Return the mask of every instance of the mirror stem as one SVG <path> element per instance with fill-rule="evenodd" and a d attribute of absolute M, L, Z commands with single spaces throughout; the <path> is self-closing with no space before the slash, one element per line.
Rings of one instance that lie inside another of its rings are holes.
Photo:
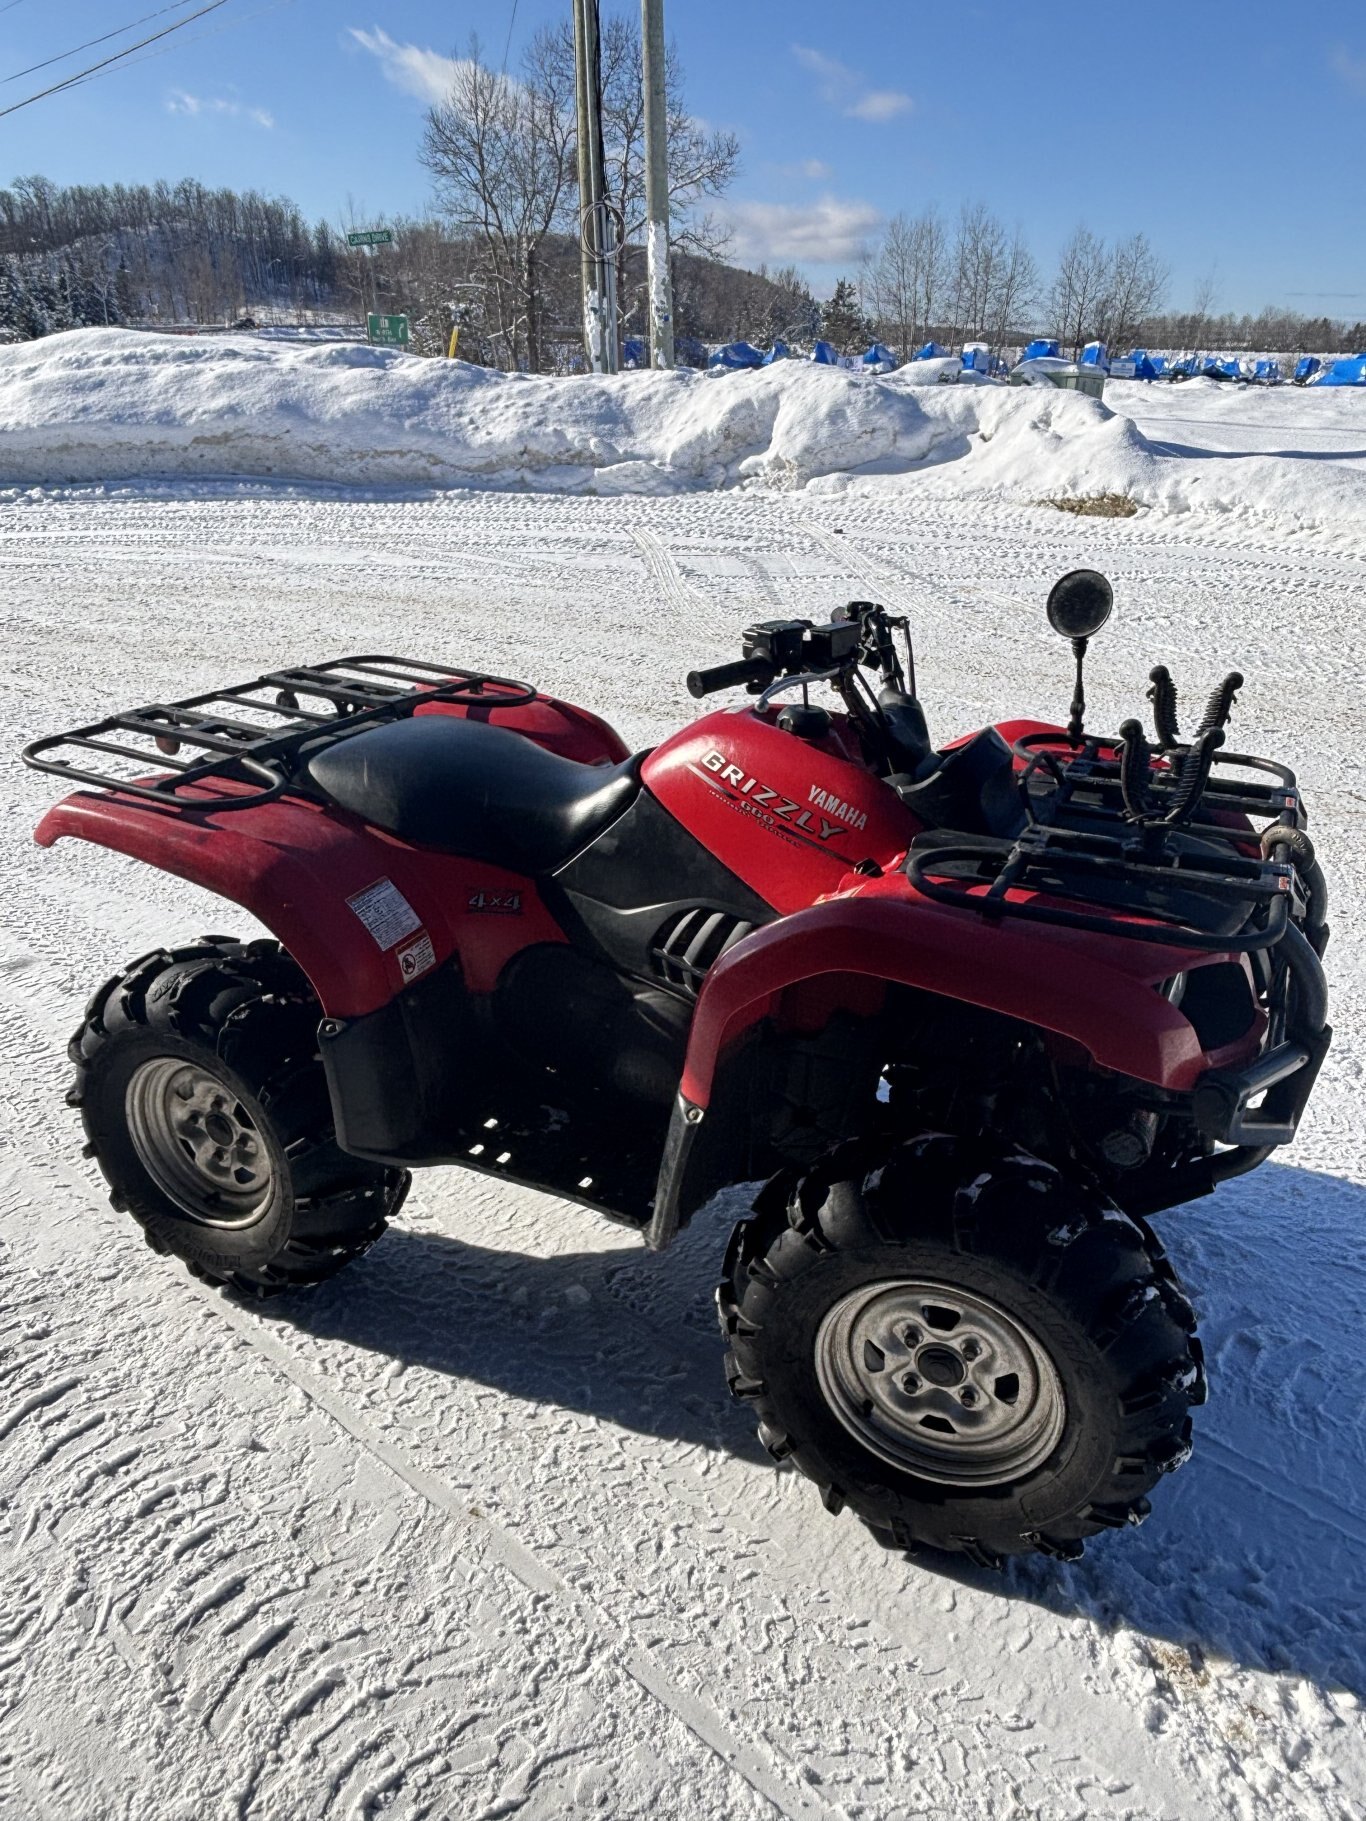
<path fill-rule="evenodd" d="M 1076 672 L 1073 698 L 1070 709 L 1070 719 L 1067 731 L 1069 741 L 1075 746 L 1082 742 L 1085 705 L 1083 671 L 1085 655 L 1088 647 L 1088 640 L 1085 636 L 1072 639 L 1072 647 L 1076 662 Z"/>

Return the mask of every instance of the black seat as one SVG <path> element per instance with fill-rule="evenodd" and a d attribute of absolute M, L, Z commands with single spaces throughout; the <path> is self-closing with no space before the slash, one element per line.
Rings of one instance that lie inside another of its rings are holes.
<path fill-rule="evenodd" d="M 612 767 L 586 765 L 560 756 L 505 728 L 435 713 L 387 723 L 320 747 L 307 758 L 303 776 L 339 806 L 412 844 L 487 861 L 527 875 L 549 873 L 577 852 L 626 808 L 640 789 L 637 757 Z"/>

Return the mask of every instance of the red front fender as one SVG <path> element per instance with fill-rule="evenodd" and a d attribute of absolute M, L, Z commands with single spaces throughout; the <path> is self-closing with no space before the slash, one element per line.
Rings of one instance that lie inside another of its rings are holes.
<path fill-rule="evenodd" d="M 288 796 L 247 810 L 187 815 L 112 793 L 78 792 L 56 805 L 39 823 L 34 838 L 44 847 L 67 835 L 91 841 L 193 882 L 244 907 L 275 934 L 306 973 L 328 1017 L 355 1018 L 388 1003 L 405 985 L 459 952 L 466 982 L 473 992 L 490 991 L 505 960 L 527 943 L 565 940 L 529 881 L 491 865 L 414 848 L 320 803 Z M 378 909 L 391 912 L 387 928 L 366 905 L 369 923 L 352 901 L 386 881 L 412 910 L 406 915 L 392 893 L 381 893 Z M 214 787 L 221 796 L 249 788 L 223 782 Z"/>
<path fill-rule="evenodd" d="M 680 1092 L 693 1106 L 708 1106 L 719 1057 L 748 1027 L 774 1010 L 783 989 L 823 975 L 857 975 L 918 988 L 996 1011 L 1074 1040 L 1104 1067 L 1174 1091 L 1187 1091 L 1211 1063 L 1188 1020 L 1156 989 L 1186 967 L 1229 957 L 1017 923 L 990 924 L 974 913 L 945 910 L 914 894 L 902 875 L 892 875 L 853 895 L 828 901 L 765 926 L 736 945 L 706 975 L 692 1023 Z"/>

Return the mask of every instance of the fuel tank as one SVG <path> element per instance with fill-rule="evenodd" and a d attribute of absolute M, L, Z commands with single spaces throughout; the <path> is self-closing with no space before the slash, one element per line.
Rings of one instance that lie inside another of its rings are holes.
<path fill-rule="evenodd" d="M 777 728 L 775 715 L 745 707 L 705 715 L 655 749 L 643 764 L 642 780 L 661 805 L 722 863 L 782 915 L 805 907 L 837 887 L 842 877 L 861 862 L 872 861 L 884 868 L 903 851 L 921 826 L 882 780 L 845 756 L 837 736 L 808 740 Z"/>

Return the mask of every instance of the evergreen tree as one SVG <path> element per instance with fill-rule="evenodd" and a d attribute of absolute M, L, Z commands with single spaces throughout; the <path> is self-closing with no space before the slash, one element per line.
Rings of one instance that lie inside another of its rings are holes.
<path fill-rule="evenodd" d="M 873 339 L 873 329 L 859 302 L 856 287 L 852 281 L 842 277 L 837 282 L 834 293 L 821 309 L 821 336 L 843 354 L 863 353 Z"/>

